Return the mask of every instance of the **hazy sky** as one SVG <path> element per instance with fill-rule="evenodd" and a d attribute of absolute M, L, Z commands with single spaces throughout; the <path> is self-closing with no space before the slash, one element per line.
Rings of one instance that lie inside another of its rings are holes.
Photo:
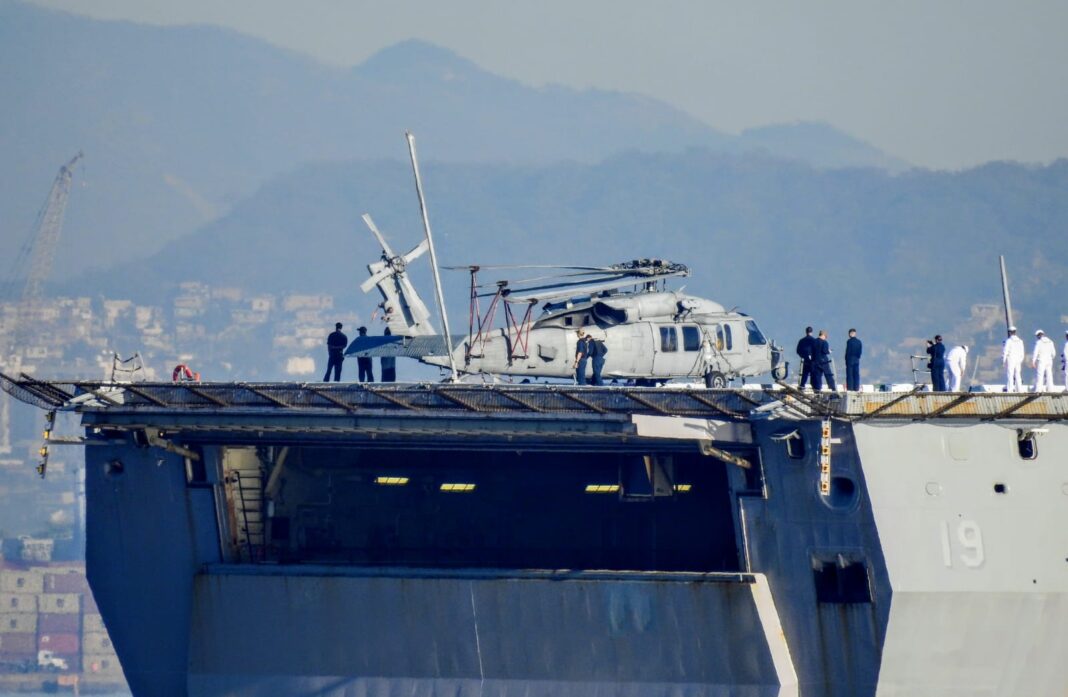
<path fill-rule="evenodd" d="M 1068 154 L 1068 0 L 1003 0 L 947 1 L 939 0 L 766 2 L 755 0 L 638 3 L 615 0 L 542 0 L 535 2 L 456 0 L 378 0 L 33 0 L 38 4 L 98 17 L 164 24 L 199 23 L 226 26 L 337 65 L 355 65 L 381 48 L 407 38 L 421 38 L 452 49 L 488 70 L 535 85 L 550 83 L 636 92 L 661 99 L 720 129 L 732 132 L 770 123 L 809 120 L 825 121 L 911 162 L 938 168 L 959 168 L 998 158 L 1045 162 Z"/>

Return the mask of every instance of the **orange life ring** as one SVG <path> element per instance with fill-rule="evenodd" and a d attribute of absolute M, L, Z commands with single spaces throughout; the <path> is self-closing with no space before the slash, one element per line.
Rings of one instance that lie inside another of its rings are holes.
<path fill-rule="evenodd" d="M 201 377 L 200 374 L 193 371 L 185 364 L 178 364 L 172 372 L 172 382 L 192 381 L 199 382 Z"/>

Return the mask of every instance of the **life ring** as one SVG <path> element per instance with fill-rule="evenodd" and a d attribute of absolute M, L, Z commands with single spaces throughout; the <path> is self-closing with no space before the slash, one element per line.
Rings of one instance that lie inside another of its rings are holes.
<path fill-rule="evenodd" d="M 200 382 L 200 374 L 191 370 L 186 364 L 178 364 L 172 372 L 172 382 L 182 382 L 187 381 Z"/>

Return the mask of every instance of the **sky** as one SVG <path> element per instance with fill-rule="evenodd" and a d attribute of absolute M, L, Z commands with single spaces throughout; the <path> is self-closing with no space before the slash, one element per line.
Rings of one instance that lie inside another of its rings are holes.
<path fill-rule="evenodd" d="M 550 84 L 618 90 L 646 95 L 670 103 L 716 128 L 733 133 L 773 123 L 824 121 L 916 165 L 955 170 L 994 160 L 1045 162 L 1068 155 L 1068 39 L 1068 1 L 923 0 L 732 1 L 706 0 L 621 3 L 617 0 L 541 0 L 537 2 L 360 0 L 32 0 L 35 4 L 103 19 L 121 19 L 154 24 L 206 24 L 227 27 L 334 65 L 354 66 L 382 48 L 408 38 L 419 38 L 449 48 L 488 70 L 535 86 Z"/>

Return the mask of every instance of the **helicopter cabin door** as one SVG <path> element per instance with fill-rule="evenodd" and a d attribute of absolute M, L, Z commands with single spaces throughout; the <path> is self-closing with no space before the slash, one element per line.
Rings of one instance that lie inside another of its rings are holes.
<path fill-rule="evenodd" d="M 685 375 L 690 374 L 693 363 L 699 358 L 699 351 L 685 351 L 684 346 L 683 326 L 672 324 L 654 324 L 654 340 L 656 349 L 653 364 L 653 372 L 656 378 Z"/>
<path fill-rule="evenodd" d="M 742 347 L 737 340 L 737 327 L 728 322 L 705 325 L 704 330 L 712 345 L 711 359 L 706 367 L 712 372 L 718 372 L 730 377 L 736 373 L 735 367 L 739 362 Z"/>

